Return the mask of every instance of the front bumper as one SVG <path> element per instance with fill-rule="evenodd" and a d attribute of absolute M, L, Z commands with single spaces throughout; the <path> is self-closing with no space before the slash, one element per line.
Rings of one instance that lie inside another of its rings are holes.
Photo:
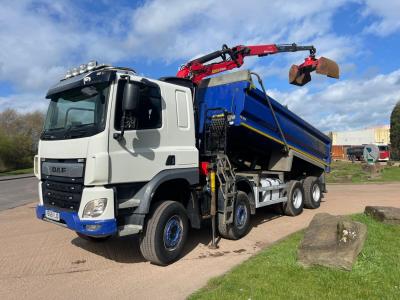
<path fill-rule="evenodd" d="M 117 223 L 115 219 L 99 220 L 81 220 L 76 212 L 70 212 L 58 210 L 54 208 L 47 208 L 43 205 L 38 204 L 36 208 L 36 212 L 37 218 L 64 226 L 70 229 L 85 235 L 97 237 L 112 235 L 117 232 Z M 60 213 L 60 222 L 52 221 L 45 218 L 45 210 L 48 209 Z M 100 225 L 94 230 L 87 230 L 87 225 Z"/>

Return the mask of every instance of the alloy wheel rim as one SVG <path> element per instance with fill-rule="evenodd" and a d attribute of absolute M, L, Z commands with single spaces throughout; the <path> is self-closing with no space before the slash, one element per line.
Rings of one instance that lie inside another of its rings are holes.
<path fill-rule="evenodd" d="M 292 201 L 293 205 L 296 209 L 300 208 L 301 204 L 303 200 L 303 196 L 300 189 L 298 188 L 297 187 L 293 193 L 292 197 Z"/>
<path fill-rule="evenodd" d="M 312 193 L 313 201 L 315 202 L 319 202 L 321 194 L 320 188 L 318 184 L 314 184 L 313 188 L 312 189 Z"/>

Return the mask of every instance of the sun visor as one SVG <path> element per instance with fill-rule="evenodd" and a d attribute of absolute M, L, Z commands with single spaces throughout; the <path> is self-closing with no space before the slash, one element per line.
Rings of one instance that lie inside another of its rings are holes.
<path fill-rule="evenodd" d="M 78 75 L 67 79 L 62 80 L 58 83 L 49 89 L 46 95 L 47 100 L 54 97 L 54 96 L 67 90 L 73 89 L 79 87 L 87 86 L 92 85 L 97 83 L 108 82 L 112 81 L 115 77 L 115 70 L 96 70 L 91 73 L 87 73 Z"/>

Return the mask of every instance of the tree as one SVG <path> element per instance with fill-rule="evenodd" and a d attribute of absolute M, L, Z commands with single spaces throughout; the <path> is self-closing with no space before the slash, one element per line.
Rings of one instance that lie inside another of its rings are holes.
<path fill-rule="evenodd" d="M 7 109 L 0 113 L 0 172 L 7 170 L 32 167 L 33 158 L 38 140 L 43 127 L 44 115 L 42 112 L 38 112 L 20 113 L 12 109 Z"/>
<path fill-rule="evenodd" d="M 398 102 L 395 106 L 391 114 L 390 135 L 391 148 L 391 152 L 392 158 L 396 159 L 400 159 L 400 102 Z"/>

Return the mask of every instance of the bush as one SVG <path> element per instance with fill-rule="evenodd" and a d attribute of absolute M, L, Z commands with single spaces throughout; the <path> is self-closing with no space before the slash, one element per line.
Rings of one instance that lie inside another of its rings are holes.
<path fill-rule="evenodd" d="M 18 169 L 31 167 L 33 163 L 33 157 L 36 151 L 36 146 L 42 129 L 44 118 L 44 114 L 41 112 L 19 113 L 12 109 L 8 109 L 0 113 L 0 172 L 8 171 Z"/>

